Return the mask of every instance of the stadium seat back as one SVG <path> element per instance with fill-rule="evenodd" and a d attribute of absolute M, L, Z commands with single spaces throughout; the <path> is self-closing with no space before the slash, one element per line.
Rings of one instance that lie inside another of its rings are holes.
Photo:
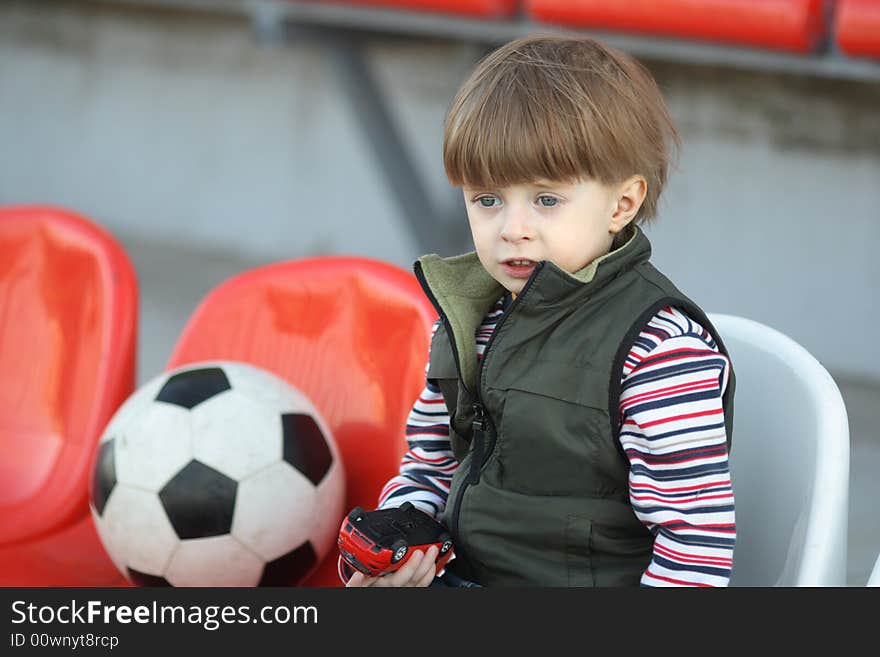
<path fill-rule="evenodd" d="M 134 386 L 138 294 L 135 271 L 123 249 L 113 237 L 86 218 L 59 208 L 30 206 L 0 207 L 0 451 L 0 546 L 19 543 L 76 523 L 88 514 L 88 489 L 92 452 L 106 423 Z"/>
<path fill-rule="evenodd" d="M 839 389 L 824 367 L 797 342 L 770 327 L 742 317 L 709 314 L 730 353 L 737 380 L 731 458 L 731 471 L 736 507 L 737 536 L 731 586 L 846 586 L 849 473 L 849 433 L 847 413 Z"/>
<path fill-rule="evenodd" d="M 412 274 L 390 264 L 359 257 L 320 257 L 273 264 L 245 272 L 219 285 L 204 298 L 184 328 L 166 369 L 202 361 L 227 360 L 246 362 L 276 373 L 308 395 L 329 425 L 340 451 L 346 472 L 346 511 L 354 506 L 375 507 L 381 486 L 396 472 L 405 449 L 405 421 L 412 404 L 422 388 L 431 326 L 437 315 Z M 318 585 L 336 585 L 335 552 L 309 582 Z"/>

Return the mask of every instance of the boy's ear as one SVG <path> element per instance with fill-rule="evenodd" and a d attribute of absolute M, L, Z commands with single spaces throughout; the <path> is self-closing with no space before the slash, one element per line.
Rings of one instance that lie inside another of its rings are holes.
<path fill-rule="evenodd" d="M 647 181 L 642 175 L 634 175 L 616 187 L 616 205 L 612 213 L 609 231 L 615 234 L 621 231 L 634 219 L 645 199 L 647 191 Z"/>

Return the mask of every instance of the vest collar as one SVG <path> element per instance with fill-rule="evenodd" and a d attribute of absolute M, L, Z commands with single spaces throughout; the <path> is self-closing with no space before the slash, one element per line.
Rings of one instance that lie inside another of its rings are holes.
<path fill-rule="evenodd" d="M 458 356 L 461 376 L 466 385 L 474 381 L 477 365 L 474 343 L 475 332 L 485 315 L 505 292 L 504 288 L 488 274 L 479 261 L 475 251 L 467 254 L 446 258 L 433 254 L 423 256 L 414 264 L 414 269 L 426 293 L 447 321 L 453 333 L 452 338 Z M 554 305 L 575 303 L 585 294 L 591 294 L 620 273 L 638 263 L 649 259 L 651 252 L 650 242 L 638 226 L 630 226 L 621 239 L 623 245 L 596 259 L 574 274 L 565 271 L 549 261 L 542 262 L 535 270 L 524 288 L 526 292 L 517 299 L 520 304 L 532 306 L 550 304 Z"/>
<path fill-rule="evenodd" d="M 630 226 L 618 239 L 619 246 L 589 263 L 582 269 L 572 274 L 549 262 L 545 262 L 543 267 L 533 275 L 527 297 L 522 298 L 523 305 L 533 306 L 546 304 L 564 305 L 570 302 L 575 303 L 586 295 L 592 294 L 623 271 L 630 269 L 637 263 L 647 261 L 651 254 L 650 242 L 638 226 Z"/>

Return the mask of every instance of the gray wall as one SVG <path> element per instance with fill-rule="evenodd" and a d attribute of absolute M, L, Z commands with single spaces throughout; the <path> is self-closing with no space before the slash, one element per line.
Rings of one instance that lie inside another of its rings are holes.
<path fill-rule="evenodd" d="M 95 219 L 125 240 L 167 241 L 269 261 L 317 253 L 357 253 L 408 266 L 422 249 L 385 186 L 378 166 L 322 49 L 314 44 L 260 45 L 248 24 L 219 16 L 124 10 L 108 5 L 0 2 L 0 204 L 31 202 L 65 205 Z M 836 375 L 880 381 L 880 342 L 874 337 L 880 318 L 875 292 L 880 270 L 874 251 L 880 244 L 880 85 L 749 73 L 648 62 L 663 87 L 684 139 L 682 158 L 662 202 L 660 219 L 648 229 L 658 265 L 709 311 L 740 314 L 771 325 L 799 341 Z M 429 202 L 464 212 L 443 177 L 439 153 L 444 109 L 473 61 L 475 50 L 457 44 L 382 44 L 369 49 L 370 63 L 389 97 L 430 191 Z"/>

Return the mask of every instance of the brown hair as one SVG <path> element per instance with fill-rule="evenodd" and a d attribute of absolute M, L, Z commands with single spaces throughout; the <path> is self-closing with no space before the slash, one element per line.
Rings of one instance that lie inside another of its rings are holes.
<path fill-rule="evenodd" d="M 647 180 L 647 194 L 636 221 L 653 217 L 666 178 L 669 162 L 680 140 L 661 93 L 650 73 L 631 56 L 587 37 L 534 36 L 511 41 L 484 58 L 461 87 L 446 116 L 442 154 L 447 175 L 452 185 L 485 188 L 501 187 L 538 180 L 567 181 L 590 177 L 608 185 L 639 173 Z"/>

